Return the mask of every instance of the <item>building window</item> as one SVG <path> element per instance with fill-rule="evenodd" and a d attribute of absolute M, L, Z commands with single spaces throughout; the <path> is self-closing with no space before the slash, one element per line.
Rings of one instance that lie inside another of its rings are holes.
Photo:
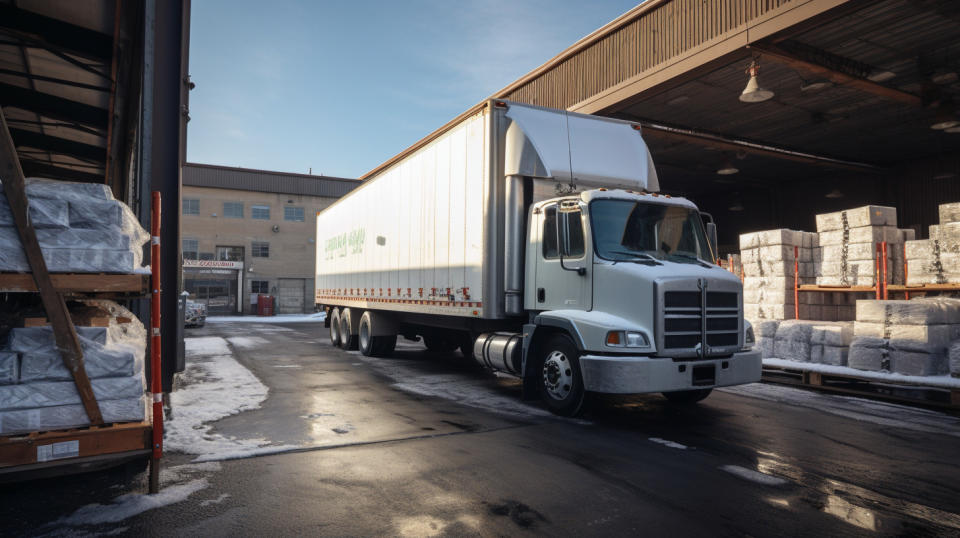
<path fill-rule="evenodd" d="M 225 218 L 243 218 L 243 202 L 224 202 L 224 209 L 223 213 Z"/>
<path fill-rule="evenodd" d="M 288 207 L 284 207 L 284 220 L 287 221 L 300 222 L 304 222 L 304 207 L 290 207 L 286 206 Z"/>
<path fill-rule="evenodd" d="M 216 246 L 216 260 L 221 261 L 243 261 L 243 247 L 229 246 Z"/>
<path fill-rule="evenodd" d="M 270 207 L 261 205 L 255 205 L 251 207 L 251 218 L 258 220 L 270 220 Z"/>
<path fill-rule="evenodd" d="M 265 294 L 269 294 L 269 281 L 261 280 L 251 280 L 251 293 Z"/>
<path fill-rule="evenodd" d="M 199 215 L 199 199 L 182 199 L 182 211 L 183 215 Z"/>
<path fill-rule="evenodd" d="M 197 239 L 182 239 L 182 255 L 183 259 L 195 260 L 199 258 L 199 243 Z"/>
<path fill-rule="evenodd" d="M 263 242 L 253 241 L 252 244 L 252 257 L 256 257 L 263 258 L 269 257 L 269 242 Z"/>
<path fill-rule="evenodd" d="M 199 255 L 199 260 L 214 260 L 214 253 L 210 252 L 200 252 Z"/>

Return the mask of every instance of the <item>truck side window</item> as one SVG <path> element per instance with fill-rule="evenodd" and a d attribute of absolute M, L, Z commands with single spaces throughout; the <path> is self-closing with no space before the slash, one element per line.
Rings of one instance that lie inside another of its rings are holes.
<path fill-rule="evenodd" d="M 578 258 L 583 256 L 585 251 L 584 242 L 584 233 L 581 215 L 581 211 L 576 211 L 560 213 L 560 240 L 564 247 L 563 254 L 565 258 Z M 545 259 L 554 259 L 559 258 L 557 243 L 557 226 L 558 222 L 556 206 L 551 206 L 545 209 L 545 216 L 543 230 L 543 255 Z"/>

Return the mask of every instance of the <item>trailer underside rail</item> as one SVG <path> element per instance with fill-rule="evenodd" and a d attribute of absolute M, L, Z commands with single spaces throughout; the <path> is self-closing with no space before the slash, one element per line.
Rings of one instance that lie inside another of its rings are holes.
<path fill-rule="evenodd" d="M 805 387 L 821 391 L 862 397 L 897 403 L 907 404 L 944 410 L 960 413 L 960 388 L 926 386 L 921 383 L 896 380 L 877 380 L 845 374 L 816 372 L 799 368 L 763 365 L 762 382 Z"/>

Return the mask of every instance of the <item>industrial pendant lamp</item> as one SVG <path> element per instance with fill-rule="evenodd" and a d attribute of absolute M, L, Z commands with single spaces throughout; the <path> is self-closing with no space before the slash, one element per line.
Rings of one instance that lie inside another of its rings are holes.
<path fill-rule="evenodd" d="M 955 105 L 951 102 L 946 102 L 941 104 L 936 110 L 935 122 L 930 125 L 931 130 L 942 130 L 947 132 L 951 132 L 960 125 L 955 112 Z"/>
<path fill-rule="evenodd" d="M 748 83 L 738 99 L 742 102 L 749 103 L 762 102 L 768 100 L 774 96 L 774 92 L 761 88 L 758 81 L 759 67 L 759 60 L 755 58 L 745 72 L 749 75 Z"/>

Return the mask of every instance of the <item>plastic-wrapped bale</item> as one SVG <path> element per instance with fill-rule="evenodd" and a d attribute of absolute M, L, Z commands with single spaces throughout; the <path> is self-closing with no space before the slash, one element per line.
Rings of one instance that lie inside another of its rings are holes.
<path fill-rule="evenodd" d="M 38 230 L 38 237 L 49 271 L 56 272 L 132 273 L 141 266 L 143 245 L 150 236 L 141 226 L 129 207 L 114 199 L 109 188 L 104 185 L 64 182 L 53 182 L 29 178 L 26 187 L 32 220 L 37 228 L 43 228 L 42 223 L 59 230 Z M 0 271 L 29 271 L 30 269 L 15 229 L 11 228 L 0 234 Z M 4 208 L 0 205 L 0 227 L 4 222 Z"/>
<path fill-rule="evenodd" d="M 959 340 L 952 343 L 949 349 L 948 355 L 949 359 L 949 369 L 951 376 L 960 378 L 960 340 Z"/>
<path fill-rule="evenodd" d="M 82 404 L 78 391 L 73 381 L 67 382 L 41 382 L 0 386 L 0 411 L 15 409 L 24 409 Z M 144 380 L 142 375 L 123 378 L 106 378 L 90 380 L 97 402 L 103 402 L 113 400 L 133 399 L 142 397 L 145 389 Z"/>
<path fill-rule="evenodd" d="M 921 376 L 944 375 L 948 370 L 947 357 L 945 353 L 929 353 L 896 349 L 893 341 L 879 338 L 855 337 L 850 349 L 848 360 L 848 366 L 857 369 L 872 371 L 889 371 L 906 375 Z"/>
<path fill-rule="evenodd" d="M 817 215 L 816 220 L 820 246 L 822 250 L 821 259 L 817 268 L 816 283 L 820 285 L 835 286 L 875 285 L 877 277 L 876 257 L 876 243 L 888 242 L 888 283 L 903 282 L 903 234 L 896 226 L 896 208 L 881 206 L 865 206 L 842 211 Z"/>
<path fill-rule="evenodd" d="M 774 343 L 774 357 L 782 359 L 809 363 L 811 355 L 811 341 L 813 329 L 817 322 L 802 320 L 784 320 L 778 325 Z"/>
<path fill-rule="evenodd" d="M 960 282 L 960 253 L 951 252 L 946 249 L 946 244 L 938 239 L 929 239 L 917 241 L 908 241 L 905 246 L 907 259 L 907 285 L 916 285 L 953 283 Z"/>
<path fill-rule="evenodd" d="M 23 353 L 56 350 L 56 344 L 52 328 L 48 326 L 43 327 L 13 328 L 8 335 L 8 343 L 7 348 L 12 351 Z M 104 345 L 108 340 L 108 327 L 76 327 L 77 334 L 82 346 L 93 344 Z"/>
<path fill-rule="evenodd" d="M 89 378 L 94 379 L 113 377 L 129 377 L 142 374 L 144 370 L 143 355 L 134 353 L 132 350 L 99 348 L 89 346 L 84 349 L 83 357 L 85 369 Z M 73 376 L 63 362 L 62 357 L 56 350 L 28 353 L 23 354 L 21 362 L 20 381 L 26 383 L 41 381 L 68 381 L 73 380 Z"/>
<path fill-rule="evenodd" d="M 763 320 L 790 320 L 795 319 L 796 310 L 794 304 L 782 304 L 778 305 L 766 304 L 744 304 L 744 316 L 750 319 Z M 799 310 L 800 318 L 811 318 L 811 305 L 799 304 Z"/>
<path fill-rule="evenodd" d="M 779 324 L 779 320 L 759 320 L 755 321 L 751 320 L 756 342 L 755 346 L 761 353 L 761 358 L 770 358 L 774 356 L 774 345 L 777 328 Z"/>
<path fill-rule="evenodd" d="M 841 366 L 846 366 L 849 348 L 853 338 L 853 322 L 837 322 L 828 324 L 819 324 L 813 327 L 811 337 L 811 362 Z"/>
<path fill-rule="evenodd" d="M 856 320 L 860 322 L 918 325 L 935 325 L 954 324 L 960 322 L 960 299 L 939 298 L 923 298 L 908 300 L 858 300 L 856 304 Z"/>
<path fill-rule="evenodd" d="M 817 244 L 816 234 L 807 232 L 785 229 L 775 229 L 740 235 L 741 258 L 744 277 L 744 314 L 751 319 L 792 319 L 796 317 L 794 291 L 794 285 L 811 283 L 814 273 L 814 250 Z M 813 297 L 804 293 L 800 298 L 802 303 L 800 317 L 810 316 L 806 305 Z"/>
<path fill-rule="evenodd" d="M 89 421 L 85 409 L 82 405 L 64 405 L 39 408 L 8 410 L 0 411 L 0 434 L 12 434 L 89 426 Z M 146 400 L 144 396 L 140 397 L 102 401 L 98 402 L 103 419 L 106 423 L 119 422 L 139 422 L 144 420 L 146 415 Z"/>
<path fill-rule="evenodd" d="M 818 232 L 873 226 L 896 226 L 897 222 L 896 209 L 892 207 L 870 205 L 862 207 L 824 214 L 816 215 L 816 227 Z"/>
<path fill-rule="evenodd" d="M 35 229 L 64 229 L 69 227 L 69 214 L 67 201 L 55 199 L 28 200 L 28 215 Z M 5 196 L 0 196 L 0 227 L 16 229 L 11 209 Z"/>
<path fill-rule="evenodd" d="M 20 366 L 19 357 L 17 353 L 6 351 L 0 351 L 0 385 L 4 385 L 15 384 L 19 382 L 20 374 Z"/>
<path fill-rule="evenodd" d="M 939 207 L 939 222 L 942 224 L 960 222 L 960 202 L 955 202 L 953 203 L 941 204 Z"/>

